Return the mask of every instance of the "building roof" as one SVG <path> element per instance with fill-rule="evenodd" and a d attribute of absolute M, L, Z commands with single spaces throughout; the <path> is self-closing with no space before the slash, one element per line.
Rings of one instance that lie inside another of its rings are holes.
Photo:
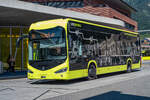
<path fill-rule="evenodd" d="M 99 22 L 113 24 L 121 26 L 124 26 L 124 22 L 120 20 L 110 18 L 99 16 L 92 15 L 90 14 L 77 12 L 63 9 L 59 8 L 49 7 L 41 5 L 36 5 L 38 4 L 31 3 L 15 0 L 0 0 L 0 25 L 24 25 L 28 26 L 32 23 L 39 21 L 46 20 L 62 18 L 71 18 L 88 21 L 95 22 Z"/>
<path fill-rule="evenodd" d="M 120 5 L 118 6 L 121 7 L 123 9 L 127 10 L 131 12 L 136 12 L 137 10 L 130 5 L 125 2 L 126 1 L 120 0 L 100 0 L 103 1 L 109 4 L 113 4 L 112 3 L 116 5 Z M 36 2 L 44 2 L 57 1 L 81 1 L 79 0 L 20 0 L 23 1 Z"/>
<path fill-rule="evenodd" d="M 150 42 L 150 38 L 146 38 L 143 40 L 148 40 L 146 41 Z"/>

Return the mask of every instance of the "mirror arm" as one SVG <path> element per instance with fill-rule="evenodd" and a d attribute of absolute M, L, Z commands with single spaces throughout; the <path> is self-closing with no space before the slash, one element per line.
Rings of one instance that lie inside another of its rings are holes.
<path fill-rule="evenodd" d="M 23 33 L 23 36 L 19 37 L 17 40 L 16 44 L 16 48 L 14 58 L 16 61 L 17 52 L 17 48 L 19 48 L 20 41 L 26 38 L 29 38 L 29 35 L 24 35 Z"/>

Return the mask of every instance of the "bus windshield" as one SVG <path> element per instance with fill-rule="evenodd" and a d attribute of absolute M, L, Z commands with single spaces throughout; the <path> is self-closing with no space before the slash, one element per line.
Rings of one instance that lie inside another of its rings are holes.
<path fill-rule="evenodd" d="M 55 28 L 40 30 L 31 30 L 29 34 L 30 34 L 29 45 L 29 61 L 43 61 L 59 59 L 62 60 L 66 59 L 66 47 L 65 36 L 65 32 L 64 28 L 60 27 L 55 27 Z"/>

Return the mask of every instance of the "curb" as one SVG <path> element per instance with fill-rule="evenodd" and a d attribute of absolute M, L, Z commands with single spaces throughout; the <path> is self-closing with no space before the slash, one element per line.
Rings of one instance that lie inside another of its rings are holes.
<path fill-rule="evenodd" d="M 12 76 L 6 77 L 8 76 L 2 77 L 0 77 L 0 81 L 1 80 L 13 79 L 26 78 L 28 76 L 24 75 L 21 75 L 17 76 Z"/>

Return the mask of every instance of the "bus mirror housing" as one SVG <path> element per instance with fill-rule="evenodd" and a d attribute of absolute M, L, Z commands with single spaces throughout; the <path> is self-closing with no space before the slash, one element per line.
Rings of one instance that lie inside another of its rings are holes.
<path fill-rule="evenodd" d="M 24 38 L 29 38 L 29 35 L 23 34 L 23 36 L 22 36 L 17 39 L 16 46 L 18 48 L 21 40 L 26 39 Z"/>

